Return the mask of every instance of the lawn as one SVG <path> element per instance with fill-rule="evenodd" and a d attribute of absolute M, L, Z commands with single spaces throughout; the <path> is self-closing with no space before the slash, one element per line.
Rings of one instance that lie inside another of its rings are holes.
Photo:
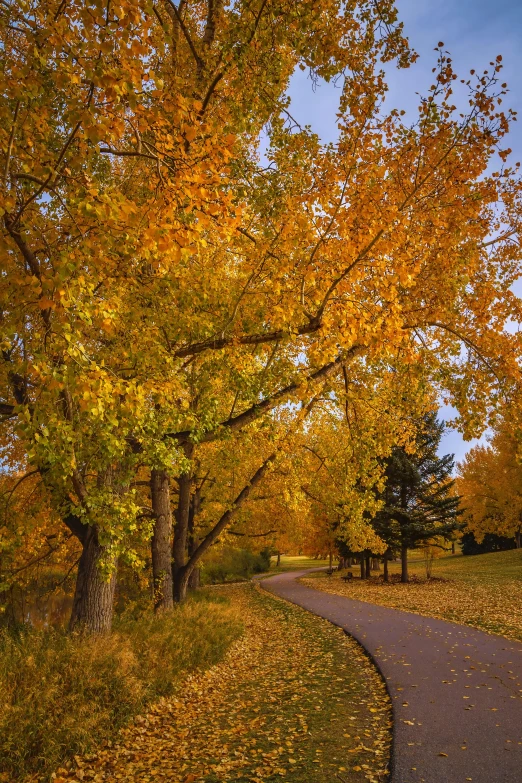
<path fill-rule="evenodd" d="M 491 633 L 497 633 L 512 639 L 522 640 L 522 549 L 472 556 L 455 555 L 443 557 L 434 561 L 431 580 L 427 582 L 424 561 L 418 553 L 413 553 L 409 565 L 410 575 L 415 579 L 409 584 L 393 583 L 385 585 L 375 571 L 370 581 L 357 578 L 358 568 L 353 567 L 354 579 L 349 583 L 341 582 L 339 572 L 330 577 L 321 572 L 306 578 L 313 586 L 328 592 L 338 593 L 361 600 L 467 624 Z M 400 570 L 400 563 L 390 563 L 390 573 L 397 574 Z"/>
<path fill-rule="evenodd" d="M 206 672 L 190 676 L 173 697 L 163 701 L 122 733 L 116 744 L 80 761 L 83 778 L 97 781 L 162 779 L 171 783 L 245 783 L 259 781 L 290 781 L 294 783 L 379 783 L 387 779 L 391 733 L 391 706 L 384 684 L 360 646 L 333 625 L 250 585 L 233 585 L 215 588 L 230 600 L 232 608 L 239 611 L 245 622 L 245 635 L 233 645 L 223 661 Z M 68 782 L 80 780 L 75 768 L 59 771 Z"/>
<path fill-rule="evenodd" d="M 297 570 L 315 568 L 323 568 L 329 566 L 329 561 L 326 559 L 320 559 L 310 558 L 306 556 L 293 556 L 281 555 L 280 562 L 280 566 L 276 566 L 277 560 L 276 556 L 271 558 L 270 575 L 284 572 L 292 570 Z"/>

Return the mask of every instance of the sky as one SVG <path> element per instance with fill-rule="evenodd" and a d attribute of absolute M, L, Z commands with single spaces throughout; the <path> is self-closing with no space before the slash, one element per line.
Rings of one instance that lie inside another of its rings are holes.
<path fill-rule="evenodd" d="M 407 70 L 398 70 L 392 67 L 387 68 L 389 90 L 386 101 L 387 107 L 411 110 L 418 104 L 417 92 L 425 93 L 432 82 L 431 69 L 435 66 L 437 54 L 433 50 L 441 40 L 451 55 L 454 68 L 461 79 L 468 76 L 470 69 L 483 70 L 501 53 L 503 60 L 502 80 L 508 83 L 509 92 L 504 101 L 504 106 L 519 111 L 520 121 L 512 126 L 507 146 L 514 150 L 513 161 L 522 160 L 522 0 L 414 0 L 396 0 L 400 18 L 404 22 L 405 34 L 419 55 L 417 63 Z M 335 140 L 337 131 L 335 116 L 340 89 L 331 84 L 322 83 L 314 90 L 306 73 L 298 70 L 292 78 L 290 89 L 292 115 L 302 126 L 307 124 L 326 142 Z M 461 460 L 470 447 L 479 441 L 465 442 L 457 431 L 448 429 L 441 440 L 440 454 L 454 453 L 457 461 Z M 442 406 L 439 417 L 447 420 L 453 417 L 452 410 Z"/>

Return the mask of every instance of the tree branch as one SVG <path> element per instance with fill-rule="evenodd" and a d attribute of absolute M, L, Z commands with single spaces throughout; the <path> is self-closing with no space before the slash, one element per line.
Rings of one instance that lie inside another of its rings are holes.
<path fill-rule="evenodd" d="M 245 502 L 248 498 L 252 490 L 264 477 L 274 460 L 276 455 L 273 452 L 263 463 L 252 477 L 249 482 L 241 491 L 230 508 L 223 514 L 218 522 L 202 541 L 189 559 L 185 567 L 186 571 L 191 572 L 195 565 L 212 545 L 230 522 L 236 512 Z"/>
<path fill-rule="evenodd" d="M 180 348 L 173 352 L 176 358 L 183 358 L 201 353 L 207 350 L 218 350 L 231 345 L 257 345 L 281 340 L 289 336 L 289 333 L 282 329 L 269 332 L 265 332 L 249 335 L 225 337 L 207 340 Z M 299 327 L 296 330 L 297 335 L 304 335 L 313 333 L 319 330 L 322 325 L 321 321 L 315 319 Z"/>
<path fill-rule="evenodd" d="M 239 532 L 230 530 L 226 532 L 230 535 L 241 537 L 245 537 L 254 538 L 264 537 L 278 532 L 276 529 L 272 529 L 263 533 L 253 534 Z"/>
<path fill-rule="evenodd" d="M 4 174 L 4 188 L 7 187 L 7 183 L 9 178 L 10 165 L 11 157 L 19 111 L 20 105 L 19 99 L 16 104 L 8 145 L 7 149 L 6 158 L 6 162 Z"/>
<path fill-rule="evenodd" d="M 197 51 L 186 26 L 183 21 L 178 8 L 172 0 L 166 0 L 167 4 L 172 10 L 188 44 L 195 61 L 199 69 L 204 68 L 205 63 Z"/>
<path fill-rule="evenodd" d="M 0 401 L 0 414 L 4 416 L 10 417 L 10 416 L 14 415 L 15 406 L 5 402 Z"/>
<path fill-rule="evenodd" d="M 362 346 L 354 346 L 346 353 L 340 354 L 337 358 L 304 378 L 288 385 L 234 417 L 220 423 L 216 429 L 204 435 L 200 442 L 210 442 L 217 437 L 217 430 L 222 427 L 232 431 L 240 429 L 253 421 L 266 412 L 275 407 L 278 403 L 298 390 L 303 383 L 326 378 L 335 371 L 341 362 L 354 357 L 360 352 Z M 186 442 L 192 434 L 191 429 L 176 433 L 167 433 L 164 437 L 175 438 L 181 443 Z"/>

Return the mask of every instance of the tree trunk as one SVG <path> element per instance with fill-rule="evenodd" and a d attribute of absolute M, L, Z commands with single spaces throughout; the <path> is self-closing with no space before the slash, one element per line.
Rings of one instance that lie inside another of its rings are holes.
<path fill-rule="evenodd" d="M 222 516 L 212 529 L 201 541 L 184 566 L 181 567 L 177 572 L 175 584 L 175 596 L 176 600 L 181 601 L 186 597 L 187 588 L 191 573 L 196 568 L 198 563 L 208 550 L 215 543 L 219 536 L 231 521 L 237 509 L 248 499 L 251 492 L 254 488 L 263 478 L 271 466 L 275 458 L 276 454 L 271 454 L 258 469 L 238 495 L 230 508 L 224 512 Z"/>
<path fill-rule="evenodd" d="M 278 550 L 277 555 L 277 564 L 276 562 L 277 567 L 279 567 L 281 563 L 281 554 Z"/>
<path fill-rule="evenodd" d="M 519 549 L 521 548 L 521 531 L 520 529 L 516 531 L 515 538 L 516 548 Z"/>
<path fill-rule="evenodd" d="M 363 553 L 360 557 L 360 576 L 361 580 L 366 578 L 365 563 L 365 558 Z"/>
<path fill-rule="evenodd" d="M 112 556 L 107 556 L 107 547 L 99 543 L 97 529 L 93 526 L 88 528 L 84 537 L 83 548 L 79 563 L 71 616 L 69 624 L 69 630 L 84 630 L 91 633 L 110 633 L 112 623 L 113 605 L 116 582 L 116 559 Z M 105 579 L 100 567 L 103 563 L 111 569 L 109 577 Z"/>
<path fill-rule="evenodd" d="M 190 506 L 189 521 L 188 550 L 189 560 L 198 547 L 200 542 L 196 535 L 196 526 L 195 521 L 200 509 L 201 497 L 201 487 L 198 487 L 195 492 L 191 500 Z M 188 584 L 188 589 L 192 591 L 198 589 L 200 585 L 201 568 L 195 566 L 189 575 Z"/>
<path fill-rule="evenodd" d="M 451 549 L 451 553 L 454 554 L 455 554 L 455 542 L 452 542 Z"/>
<path fill-rule="evenodd" d="M 186 565 L 181 568 L 177 569 L 174 575 L 174 600 L 179 603 L 183 602 L 186 598 L 189 585 L 189 582 L 193 569 L 187 569 Z"/>
<path fill-rule="evenodd" d="M 409 583 L 408 568 L 408 549 L 404 543 L 401 547 L 401 583 Z"/>
<path fill-rule="evenodd" d="M 167 610 L 173 608 L 172 557 L 171 547 L 172 529 L 172 517 L 170 503 L 169 479 L 166 471 L 152 469 L 150 482 L 151 490 L 152 506 L 155 517 L 154 529 L 151 544 L 154 600 L 154 608 L 156 612 Z"/>
<path fill-rule="evenodd" d="M 332 568 L 333 562 L 333 555 L 331 550 L 330 549 L 329 556 L 329 570 L 331 571 L 334 569 Z"/>
<path fill-rule="evenodd" d="M 375 557 L 377 558 L 372 558 L 372 570 L 375 571 L 380 571 L 380 562 L 379 558 Z"/>
<path fill-rule="evenodd" d="M 201 569 L 197 567 L 191 572 L 189 577 L 188 584 L 188 589 L 191 591 L 196 590 L 200 587 L 201 575 Z"/>
<path fill-rule="evenodd" d="M 178 480 L 179 492 L 174 531 L 172 554 L 172 567 L 173 597 L 176 602 L 183 601 L 186 595 L 188 577 L 185 573 L 185 566 L 187 562 L 187 550 L 189 527 L 191 492 L 193 477 L 192 470 L 180 476 Z M 187 442 L 184 446 L 185 456 L 189 459 L 193 456 L 194 444 Z"/>
<path fill-rule="evenodd" d="M 389 553 L 385 552 L 384 556 L 383 569 L 383 579 L 385 583 L 389 583 L 389 574 L 388 565 Z"/>
<path fill-rule="evenodd" d="M 371 558 L 369 554 L 367 554 L 365 560 L 366 558 L 366 578 L 370 579 L 371 575 Z"/>

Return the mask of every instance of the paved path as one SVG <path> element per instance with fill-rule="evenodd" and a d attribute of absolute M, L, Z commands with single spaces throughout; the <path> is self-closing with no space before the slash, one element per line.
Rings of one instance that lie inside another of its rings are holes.
<path fill-rule="evenodd" d="M 307 571 L 281 574 L 262 581 L 263 587 L 341 627 L 360 642 L 374 659 L 386 681 L 393 705 L 394 719 L 391 783 L 522 783 L 522 644 L 464 626 L 346 598 L 306 587 L 295 581 Z"/>

